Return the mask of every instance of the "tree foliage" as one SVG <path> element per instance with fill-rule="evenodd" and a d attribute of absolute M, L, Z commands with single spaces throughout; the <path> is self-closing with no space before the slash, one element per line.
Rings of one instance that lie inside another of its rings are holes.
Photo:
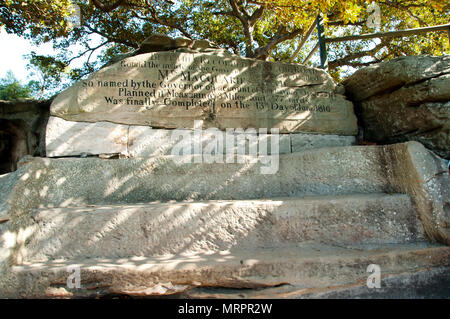
<path fill-rule="evenodd" d="M 11 33 L 15 33 L 33 40 L 36 44 L 52 41 L 59 53 L 49 65 L 61 73 L 75 59 L 84 57 L 86 61 L 82 68 L 72 69 L 69 75 L 75 80 L 91 72 L 114 56 L 136 49 L 145 38 L 155 33 L 187 37 L 193 39 L 206 39 L 237 54 L 258 59 L 289 61 L 299 42 L 319 13 L 323 14 L 327 37 L 375 32 L 366 23 L 372 14 L 366 10 L 372 1 L 364 0 L 191 0 L 79 0 L 75 1 L 63 0 L 6 0 L 0 6 L 0 23 Z M 329 44 L 330 69 L 337 78 L 341 67 L 350 66 L 356 68 L 403 55 L 424 54 L 438 55 L 449 52 L 449 44 L 446 31 L 418 36 Z M 450 19 L 450 4 L 444 0 L 386 0 L 375 2 L 380 6 L 381 25 L 378 31 L 386 31 L 429 26 L 447 23 Z M 306 46 L 295 58 L 293 62 L 301 62 L 306 56 L 310 47 Z M 75 3 L 80 9 L 80 24 L 71 23 L 76 7 Z M 78 52 L 70 51 L 74 44 L 82 45 Z M 103 51 L 99 59 L 94 58 L 97 51 Z M 93 44 L 92 36 L 97 36 L 98 41 Z"/>
<path fill-rule="evenodd" d="M 30 81 L 28 85 L 33 91 L 36 98 L 40 99 L 45 98 L 49 98 L 54 90 L 59 88 L 66 78 L 70 75 L 70 71 L 67 63 L 61 61 L 50 56 L 37 55 L 33 50 L 30 54 L 26 55 L 29 61 L 27 68 L 34 80 Z"/>
<path fill-rule="evenodd" d="M 27 98 L 32 98 L 33 96 L 32 82 L 27 85 L 22 85 L 15 77 L 12 71 L 8 71 L 5 78 L 0 79 L 0 100 L 15 100 Z"/>

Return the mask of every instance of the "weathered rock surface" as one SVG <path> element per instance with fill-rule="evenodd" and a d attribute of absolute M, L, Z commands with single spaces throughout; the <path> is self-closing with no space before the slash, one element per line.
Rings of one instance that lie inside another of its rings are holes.
<path fill-rule="evenodd" d="M 111 294 L 118 294 L 136 296 L 149 296 L 170 295 L 185 293 L 189 296 L 190 290 L 198 288 L 258 288 L 254 290 L 247 289 L 241 292 L 248 295 L 253 291 L 256 299 L 260 296 L 275 298 L 299 297 L 310 293 L 361 285 L 367 277 L 367 265 L 376 264 L 380 266 L 384 278 L 402 274 L 419 272 L 435 268 L 449 268 L 450 247 L 421 244 L 381 246 L 375 249 L 356 250 L 317 244 L 296 245 L 291 247 L 264 248 L 248 250 L 226 251 L 204 254 L 168 255 L 156 257 L 141 257 L 114 259 L 100 258 L 67 261 L 59 260 L 44 263 L 26 264 L 13 266 L 7 276 L 3 277 L 1 289 L 4 295 L 26 298 L 41 297 L 51 298 L 96 297 Z M 80 268 L 81 288 L 67 288 L 68 266 Z M 263 290 L 278 286 L 291 287 L 295 290 L 284 294 L 270 293 L 265 294 Z M 191 297 L 202 297 L 194 292 Z M 216 297 L 226 298 L 225 294 Z"/>
<path fill-rule="evenodd" d="M 231 249 L 251 249 L 255 247 L 274 247 L 287 244 L 306 243 L 310 241 L 349 246 L 393 244 L 422 241 L 426 238 L 408 194 L 366 194 L 365 195 L 323 196 L 296 198 L 273 198 L 269 200 L 223 201 L 202 201 L 183 203 L 155 203 L 135 205 L 124 205 L 69 208 L 53 208 L 39 209 L 31 214 L 36 223 L 30 231 L 34 234 L 27 242 L 25 255 L 27 263 L 59 259 L 114 258 L 126 258 L 130 256 L 154 256 L 183 253 L 220 251 Z"/>
<path fill-rule="evenodd" d="M 450 73 L 450 56 L 437 57 L 429 56 L 406 56 L 369 66 L 358 71 L 353 75 L 344 81 L 346 92 L 354 101 L 362 101 L 367 99 L 372 96 L 379 95 L 404 86 L 410 86 L 428 79 L 435 78 Z"/>
<path fill-rule="evenodd" d="M 399 188 L 399 192 L 410 194 L 417 210 L 425 230 L 429 237 L 437 241 L 450 245 L 450 210 L 450 180 L 446 163 L 432 152 L 426 150 L 420 143 L 414 142 L 408 142 L 410 143 L 396 144 L 400 146 L 388 155 L 387 160 L 394 163 L 393 170 L 397 172 L 399 178 L 396 184 Z"/>
<path fill-rule="evenodd" d="M 325 148 L 297 153 L 280 155 L 278 169 L 275 174 L 261 174 L 261 168 L 271 164 L 260 160 L 255 162 L 251 156 L 244 156 L 244 163 L 194 163 L 195 157 L 191 157 L 190 162 L 183 164 L 177 163 L 172 155 L 164 156 L 110 160 L 95 158 L 71 158 L 53 159 L 33 158 L 14 173 L 18 180 L 13 186 L 6 190 L 5 198 L 7 203 L 15 207 L 16 214 L 25 214 L 30 208 L 45 207 L 56 207 L 146 203 L 154 201 L 187 200 L 240 200 L 313 195 L 341 195 L 359 193 L 384 193 L 395 192 L 399 179 L 406 180 L 411 173 L 403 176 L 397 176 L 390 158 L 392 151 L 402 147 L 401 144 L 396 146 L 376 147 L 347 147 Z M 438 170 L 433 168 L 437 163 L 433 162 L 426 179 L 433 177 Z"/>
<path fill-rule="evenodd" d="M 450 194 L 448 168 L 443 160 L 417 142 L 380 146 L 353 146 L 356 123 L 352 105 L 324 71 L 300 66 L 243 59 L 215 49 L 205 42 L 154 36 L 130 56 L 104 68 L 59 95 L 51 105 L 51 116 L 46 132 L 47 155 L 56 157 L 98 155 L 102 158 L 22 158 L 16 172 L 0 176 L 0 297 L 88 297 L 118 294 L 137 296 L 174 295 L 192 297 L 236 296 L 231 291 L 247 288 L 248 297 L 304 297 L 363 296 L 369 294 L 363 287 L 369 263 L 381 266 L 383 284 L 405 284 L 404 290 L 419 281 L 420 287 L 450 279 L 444 275 L 450 264 L 450 226 Z M 449 94 L 447 60 L 427 57 L 404 71 L 383 66 L 367 71 L 366 80 L 377 80 L 372 85 L 350 78 L 346 83 L 360 107 L 375 110 L 393 101 L 401 115 L 412 107 L 426 105 L 431 109 L 441 103 L 444 107 L 433 113 L 440 120 L 445 117 Z M 170 154 L 178 141 L 173 139 L 174 127 L 190 136 L 185 143 L 190 155 L 179 157 Z M 232 138 L 246 137 L 233 158 L 221 153 L 229 147 L 225 129 L 236 128 Z M 79 270 L 81 287 L 70 288 L 67 280 L 73 267 Z M 386 120 L 378 126 L 383 130 L 393 127 L 400 132 L 404 127 Z M 266 135 L 257 129 L 280 128 L 281 135 Z M 261 148 L 277 155 L 261 157 Z M 257 149 L 259 157 L 243 155 Z M 115 153 L 131 158 L 112 159 Z M 200 150 L 210 148 L 212 157 Z M 399 60 L 405 66 L 413 61 Z M 387 294 L 396 293 L 388 286 Z"/>
<path fill-rule="evenodd" d="M 50 101 L 19 100 L 17 101 L 0 101 L 0 174 L 2 174 L 15 170 L 17 166 L 17 162 L 25 155 L 40 156 L 45 156 L 45 132 L 46 126 L 49 116 Z"/>
<path fill-rule="evenodd" d="M 413 270 L 398 274 L 389 274 L 383 277 L 380 288 L 375 289 L 367 287 L 367 283 L 362 276 L 358 282 L 344 285 L 333 286 L 329 286 L 325 288 L 305 288 L 304 286 L 284 285 L 277 287 L 267 287 L 263 289 L 247 290 L 229 288 L 225 289 L 218 287 L 199 287 L 184 291 L 176 295 L 185 298 L 193 298 L 197 299 L 201 298 L 242 299 L 257 299 L 272 298 L 279 299 L 283 298 L 290 299 L 307 299 L 311 298 L 318 299 L 361 299 L 426 299 L 448 299 L 450 294 L 449 288 L 450 282 L 450 267 L 438 267 L 431 269 Z"/>
<path fill-rule="evenodd" d="M 204 40 L 193 40 L 184 37 L 172 38 L 166 35 L 154 34 L 142 42 L 138 49 L 128 53 L 122 54 L 112 58 L 109 62 L 104 65 L 103 68 L 114 64 L 126 58 L 141 54 L 153 52 L 177 50 L 185 52 L 190 52 L 209 51 L 213 50 L 216 52 L 222 52 L 226 54 L 230 54 L 229 52 L 216 46 L 211 42 Z"/>
<path fill-rule="evenodd" d="M 155 128 L 193 128 L 196 120 L 203 121 L 203 128 L 217 127 L 222 130 L 229 128 L 279 128 L 281 133 L 304 132 L 343 135 L 355 135 L 357 130 L 356 121 L 352 103 L 346 100 L 329 75 L 324 70 L 307 68 L 302 66 L 282 63 L 275 63 L 243 58 L 221 52 L 193 52 L 165 51 L 137 55 L 123 60 L 92 74 L 89 78 L 78 83 L 57 96 L 51 106 L 51 115 L 71 121 L 96 122 L 106 121 L 121 124 L 151 126 Z"/>
<path fill-rule="evenodd" d="M 355 103 L 356 109 L 363 127 L 365 140 L 381 143 L 394 143 L 412 140 L 418 141 L 442 157 L 450 159 L 450 56 L 439 57 L 422 56 L 420 57 L 404 57 L 385 62 L 360 70 L 344 81 L 347 94 Z"/>
<path fill-rule="evenodd" d="M 170 155 L 174 147 L 181 142 L 183 137 L 176 135 L 174 130 L 162 129 L 156 129 L 146 126 L 124 125 L 106 122 L 97 122 L 93 123 L 69 121 L 53 116 L 49 119 L 46 132 L 46 147 L 47 157 L 59 157 L 110 154 L 121 154 L 128 157 L 144 157 L 166 155 Z M 249 155 L 252 148 L 260 154 L 264 151 L 268 154 L 272 154 L 272 146 L 275 141 L 271 134 L 261 134 L 256 130 L 236 130 L 232 132 L 207 130 L 201 131 L 185 130 L 190 137 L 191 144 L 189 148 L 191 154 L 201 154 L 210 145 L 217 143 L 217 152 L 225 153 L 230 149 L 237 153 Z M 323 147 L 344 146 L 354 145 L 356 141 L 355 136 L 326 135 L 320 134 L 292 133 L 292 134 L 278 134 L 278 154 L 285 154 Z M 227 145 L 227 136 L 231 136 L 234 141 Z M 195 147 L 195 143 L 199 143 L 200 147 Z"/>
<path fill-rule="evenodd" d="M 449 244 L 448 224 L 448 172 L 444 162 L 417 142 L 383 146 L 359 146 L 324 148 L 297 153 L 280 155 L 278 172 L 264 176 L 259 169 L 267 163 L 245 159 L 244 163 L 198 163 L 176 164 L 173 155 L 111 160 L 70 158 L 58 159 L 25 158 L 16 172 L 0 177 L 0 201 L 9 220 L 0 225 L 0 297 L 77 297 L 111 294 L 126 294 L 140 296 L 168 295 L 202 287 L 251 288 L 267 288 L 286 284 L 307 289 L 322 289 L 357 284 L 367 276 L 367 266 L 372 263 L 379 264 L 385 276 L 449 266 L 450 252 L 448 246 L 424 244 L 424 238 Z M 68 266 L 80 267 L 82 289 L 69 289 L 67 285 Z"/>
<path fill-rule="evenodd" d="M 333 135 L 311 134 L 307 134 L 297 133 L 295 134 L 290 134 L 291 144 L 291 151 L 294 152 L 301 152 L 301 151 L 313 149 L 325 147 L 345 146 L 356 145 L 356 140 L 354 136 L 341 136 Z"/>
<path fill-rule="evenodd" d="M 159 156 L 148 158 L 105 160 L 95 158 L 81 159 L 48 159 L 36 158 L 24 164 L 9 179 L 17 182 L 11 187 L 5 189 L 4 202 L 11 207 L 10 215 L 23 215 L 31 209 L 39 207 L 54 207 L 144 203 L 154 201 L 185 200 L 239 200 L 312 195 L 340 195 L 360 193 L 404 193 L 410 195 L 421 219 L 428 237 L 447 243 L 448 239 L 443 230 L 447 224 L 445 205 L 449 201 L 447 168 L 444 162 L 416 142 L 387 146 L 360 146 L 325 148 L 297 153 L 280 155 L 278 164 L 265 158 L 254 159 L 250 156 L 243 156 L 243 163 L 216 163 L 195 162 L 195 156 L 186 158 L 191 160 L 183 164 L 177 162 L 173 156 Z M 277 166 L 272 174 L 262 174 L 262 168 Z"/>
<path fill-rule="evenodd" d="M 367 284 L 363 285 L 355 285 L 352 287 L 338 287 L 334 289 L 327 289 L 320 292 L 310 292 L 303 295 L 307 298 L 318 298 L 343 299 L 356 298 L 369 299 L 367 298 L 384 299 L 390 298 L 399 299 L 448 299 L 450 296 L 450 267 L 438 267 L 433 269 L 424 269 L 418 272 L 413 271 L 396 275 L 390 275 L 384 278 L 381 288 L 375 289 L 368 288 Z"/>
<path fill-rule="evenodd" d="M 127 154 L 128 132 L 128 126 L 105 122 L 88 123 L 86 122 L 71 122 L 55 117 L 50 117 L 46 131 L 46 152 L 48 157 L 69 156 L 79 156 L 85 154 L 89 155 L 94 154 Z"/>

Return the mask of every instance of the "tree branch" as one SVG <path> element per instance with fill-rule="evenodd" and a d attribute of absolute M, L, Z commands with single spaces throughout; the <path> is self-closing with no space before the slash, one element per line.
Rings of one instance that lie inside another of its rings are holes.
<path fill-rule="evenodd" d="M 236 17 L 234 13 L 235 12 L 229 11 L 214 11 L 216 12 L 212 12 L 212 14 L 219 15 L 223 15 Z"/>
<path fill-rule="evenodd" d="M 363 20 L 361 21 L 353 22 L 349 22 L 345 23 L 344 21 L 332 21 L 328 22 L 328 25 L 331 26 L 345 26 L 349 25 L 356 26 L 364 26 L 366 24 L 367 20 Z"/>
<path fill-rule="evenodd" d="M 249 24 L 252 26 L 254 26 L 258 19 L 260 19 L 264 12 L 266 8 L 266 6 L 265 5 L 261 5 L 260 7 L 255 10 L 255 11 L 251 16 L 249 20 Z"/>
<path fill-rule="evenodd" d="M 359 62 L 350 62 L 353 60 L 361 58 L 367 56 L 372 56 L 378 52 L 382 49 L 388 45 L 386 43 L 382 41 L 380 44 L 376 45 L 373 49 L 359 52 L 351 54 L 339 59 L 334 60 L 329 62 L 329 69 L 333 69 L 341 66 L 348 65 L 352 66 L 358 64 L 365 65 L 367 65 Z M 377 59 L 375 63 L 379 61 Z"/>
<path fill-rule="evenodd" d="M 236 1 L 237 0 L 228 0 L 234 14 L 234 16 L 240 20 L 243 27 L 244 34 L 245 38 L 245 43 L 246 47 L 245 48 L 247 57 L 253 57 L 255 53 L 254 48 L 253 26 L 250 22 L 251 18 L 245 10 L 243 12 L 241 9 Z"/>
<path fill-rule="evenodd" d="M 108 12 L 113 10 L 124 4 L 125 0 L 118 0 L 114 3 L 107 5 L 103 3 L 99 0 L 92 0 L 93 3 L 95 7 L 96 7 L 102 11 L 104 12 Z"/>
<path fill-rule="evenodd" d="M 89 61 L 91 56 L 94 51 L 105 45 L 111 42 L 108 40 L 93 48 L 90 48 L 88 45 L 88 49 L 85 51 L 84 51 L 78 55 L 74 57 L 73 57 L 66 62 L 69 64 L 74 60 L 79 58 L 86 54 L 87 52 L 91 51 L 91 52 L 89 56 L 88 61 Z"/>
<path fill-rule="evenodd" d="M 285 31 L 285 27 L 280 27 L 277 32 L 277 33 L 268 44 L 263 47 L 258 48 L 255 53 L 254 57 L 257 59 L 267 60 L 272 50 L 280 43 L 294 38 L 299 35 L 303 33 L 303 29 L 295 29 L 295 30 L 291 32 L 286 33 L 282 32 Z"/>
<path fill-rule="evenodd" d="M 168 21 L 158 16 L 156 9 L 152 7 L 148 8 L 151 14 L 152 18 L 152 20 L 149 19 L 135 14 L 137 18 L 144 20 L 166 26 L 179 31 L 186 37 L 190 39 L 192 39 L 192 35 L 188 32 L 180 25 L 176 23 Z"/>
<path fill-rule="evenodd" d="M 298 8 L 302 8 L 304 7 L 297 6 L 293 4 L 285 4 L 287 5 L 272 3 L 271 2 L 270 7 L 275 8 L 290 8 L 294 9 Z M 251 4 L 259 5 L 261 6 L 265 6 L 269 3 L 265 2 L 248 0 L 247 2 Z"/>
<path fill-rule="evenodd" d="M 233 15 L 239 19 L 243 25 L 248 24 L 248 18 L 247 20 L 244 14 L 239 7 L 236 1 L 237 0 L 228 0 L 229 3 L 232 9 Z"/>
<path fill-rule="evenodd" d="M 88 25 L 85 27 L 92 32 L 97 34 L 105 38 L 111 42 L 121 43 L 122 44 L 132 48 L 136 49 L 140 46 L 138 44 L 122 39 L 112 37 L 92 27 Z"/>

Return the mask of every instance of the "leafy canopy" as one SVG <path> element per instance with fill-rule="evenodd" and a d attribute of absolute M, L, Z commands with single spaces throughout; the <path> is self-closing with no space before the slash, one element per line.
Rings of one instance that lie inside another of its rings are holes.
<path fill-rule="evenodd" d="M 50 60 L 39 59 L 35 56 L 30 62 L 47 76 L 46 83 L 53 77 L 55 83 L 62 79 L 56 74 L 65 72 L 73 79 L 78 79 L 91 72 L 115 56 L 136 49 L 145 38 L 155 33 L 187 37 L 193 39 L 206 39 L 237 54 L 260 59 L 284 61 L 302 62 L 313 45 L 309 44 L 294 57 L 294 51 L 316 17 L 321 12 L 326 26 L 325 36 L 329 37 L 405 29 L 445 24 L 450 20 L 450 3 L 444 0 L 393 0 L 375 1 L 380 9 L 380 26 L 378 30 L 367 26 L 367 22 L 374 14 L 367 10 L 372 1 L 363 0 L 162 0 L 6 0 L 0 5 L 0 23 L 8 32 L 17 34 L 32 40 L 37 44 L 52 41 L 59 54 Z M 403 55 L 427 54 L 440 55 L 450 52 L 447 32 L 436 32 L 421 35 L 398 38 L 384 38 L 376 40 L 354 41 L 328 44 L 330 72 L 338 79 L 344 67 L 360 67 Z M 68 64 L 79 58 L 84 58 L 85 62 L 82 67 L 72 69 L 68 72 Z M 75 43 L 79 49 L 73 52 Z M 316 39 L 313 33 L 312 42 Z"/>
<path fill-rule="evenodd" d="M 0 100 L 13 100 L 29 98 L 33 97 L 33 93 L 32 82 L 27 85 L 22 85 L 15 77 L 12 71 L 8 71 L 5 78 L 0 79 Z"/>

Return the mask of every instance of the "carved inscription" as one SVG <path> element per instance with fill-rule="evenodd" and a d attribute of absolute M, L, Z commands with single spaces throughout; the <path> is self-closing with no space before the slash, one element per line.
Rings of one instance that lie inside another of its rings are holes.
<path fill-rule="evenodd" d="M 156 52 L 141 55 L 123 60 L 107 68 L 103 69 L 77 84 L 77 93 L 76 106 L 64 106 L 57 99 L 52 107 L 52 114 L 70 120 L 78 120 L 95 121 L 101 113 L 105 120 L 126 124 L 148 125 L 171 128 L 182 127 L 191 127 L 193 120 L 204 120 L 206 127 L 216 126 L 220 128 L 233 127 L 277 127 L 286 131 L 302 131 L 302 125 L 308 131 L 322 131 L 308 128 L 314 126 L 312 122 L 319 120 L 336 121 L 347 119 L 352 108 L 351 104 L 342 97 L 334 92 L 334 83 L 324 71 L 296 65 L 258 61 L 225 54 L 170 52 Z"/>

